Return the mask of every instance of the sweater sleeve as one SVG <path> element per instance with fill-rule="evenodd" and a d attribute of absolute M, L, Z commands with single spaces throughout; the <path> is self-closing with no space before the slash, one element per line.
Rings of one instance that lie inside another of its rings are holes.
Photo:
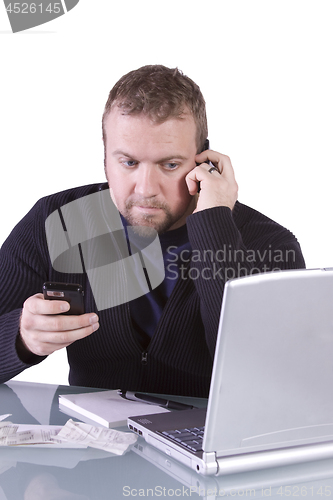
<path fill-rule="evenodd" d="M 200 311 L 205 330 L 206 341 L 212 356 L 214 356 L 219 319 L 225 283 L 230 279 L 268 271 L 288 269 L 304 268 L 305 264 L 300 247 L 295 237 L 291 232 L 265 216 L 256 211 L 237 202 L 233 212 L 227 207 L 217 207 L 192 214 L 187 220 L 188 233 L 192 248 L 191 272 L 200 300 Z"/>
<path fill-rule="evenodd" d="M 31 365 L 39 363 L 45 357 L 33 356 L 30 360 L 30 364 L 23 362 L 18 355 L 16 347 L 16 341 L 19 331 L 20 318 L 24 301 L 30 296 L 41 292 L 42 285 L 48 276 L 43 265 L 36 229 L 40 216 L 40 204 L 36 204 L 33 208 L 12 231 L 0 250 L 0 378 L 0 384 L 15 376 Z"/>

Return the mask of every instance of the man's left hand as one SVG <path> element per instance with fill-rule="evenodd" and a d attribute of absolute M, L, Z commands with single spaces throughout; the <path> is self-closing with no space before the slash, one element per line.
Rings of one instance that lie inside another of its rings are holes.
<path fill-rule="evenodd" d="M 233 168 L 229 157 L 211 150 L 206 150 L 196 156 L 195 161 L 200 164 L 187 174 L 185 179 L 191 195 L 195 195 L 198 190 L 198 184 L 200 181 L 200 191 L 196 208 L 193 213 L 206 209 L 221 206 L 229 207 L 232 211 L 238 196 L 238 186 L 235 177 Z M 210 162 L 217 168 L 212 172 L 212 166 L 204 162 Z"/>

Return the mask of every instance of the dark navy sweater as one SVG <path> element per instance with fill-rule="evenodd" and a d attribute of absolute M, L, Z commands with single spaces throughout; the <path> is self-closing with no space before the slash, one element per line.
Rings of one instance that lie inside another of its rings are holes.
<path fill-rule="evenodd" d="M 299 245 L 293 234 L 275 222 L 256 211 L 237 202 L 233 211 L 226 207 L 217 207 L 189 215 L 186 225 L 189 246 L 178 234 L 166 233 L 165 255 L 169 259 L 164 294 L 155 320 L 147 327 L 148 307 L 126 303 L 98 312 L 86 274 L 64 274 L 54 270 L 50 261 L 45 232 L 45 221 L 49 214 L 72 201 L 107 188 L 96 184 L 67 190 L 41 199 L 14 229 L 1 248 L 0 257 L 0 382 L 5 382 L 30 366 L 20 359 L 16 350 L 16 339 L 19 332 L 19 322 L 23 303 L 29 296 L 41 292 L 44 281 L 53 281 L 81 283 L 85 290 L 85 312 L 97 311 L 101 328 L 87 338 L 74 342 L 67 349 L 70 368 L 69 382 L 73 385 L 115 389 L 120 388 L 160 393 L 207 397 L 208 393 L 224 286 L 227 279 L 240 275 L 277 269 L 289 269 L 306 267 Z M 36 356 L 32 362 L 36 364 L 44 359 Z M 177 250 L 177 245 L 184 245 L 183 251 Z M 140 324 L 140 309 L 144 320 Z M 140 338 L 140 329 L 145 333 Z M 157 302 L 153 298 L 153 308 Z"/>

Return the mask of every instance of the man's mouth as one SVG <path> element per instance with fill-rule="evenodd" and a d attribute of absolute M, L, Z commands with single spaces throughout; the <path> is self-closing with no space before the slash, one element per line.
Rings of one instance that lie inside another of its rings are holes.
<path fill-rule="evenodd" d="M 162 210 L 162 208 L 160 207 L 152 206 L 138 205 L 134 205 L 134 207 L 138 209 L 143 211 L 147 211 Z"/>
<path fill-rule="evenodd" d="M 137 200 L 136 202 L 134 201 L 128 204 L 128 208 L 131 209 L 135 209 L 141 212 L 150 213 L 156 212 L 161 210 L 165 210 L 163 204 L 157 202 L 153 203 L 152 201 L 150 202 L 147 200 Z"/>

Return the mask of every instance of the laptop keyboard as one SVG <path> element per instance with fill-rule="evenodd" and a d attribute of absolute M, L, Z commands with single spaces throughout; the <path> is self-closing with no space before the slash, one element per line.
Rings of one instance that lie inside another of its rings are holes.
<path fill-rule="evenodd" d="M 185 447 L 190 451 L 195 452 L 202 451 L 202 445 L 204 433 L 204 425 L 203 427 L 199 427 L 180 429 L 165 431 L 161 432 L 162 435 L 167 438 L 176 443 L 180 444 Z"/>

